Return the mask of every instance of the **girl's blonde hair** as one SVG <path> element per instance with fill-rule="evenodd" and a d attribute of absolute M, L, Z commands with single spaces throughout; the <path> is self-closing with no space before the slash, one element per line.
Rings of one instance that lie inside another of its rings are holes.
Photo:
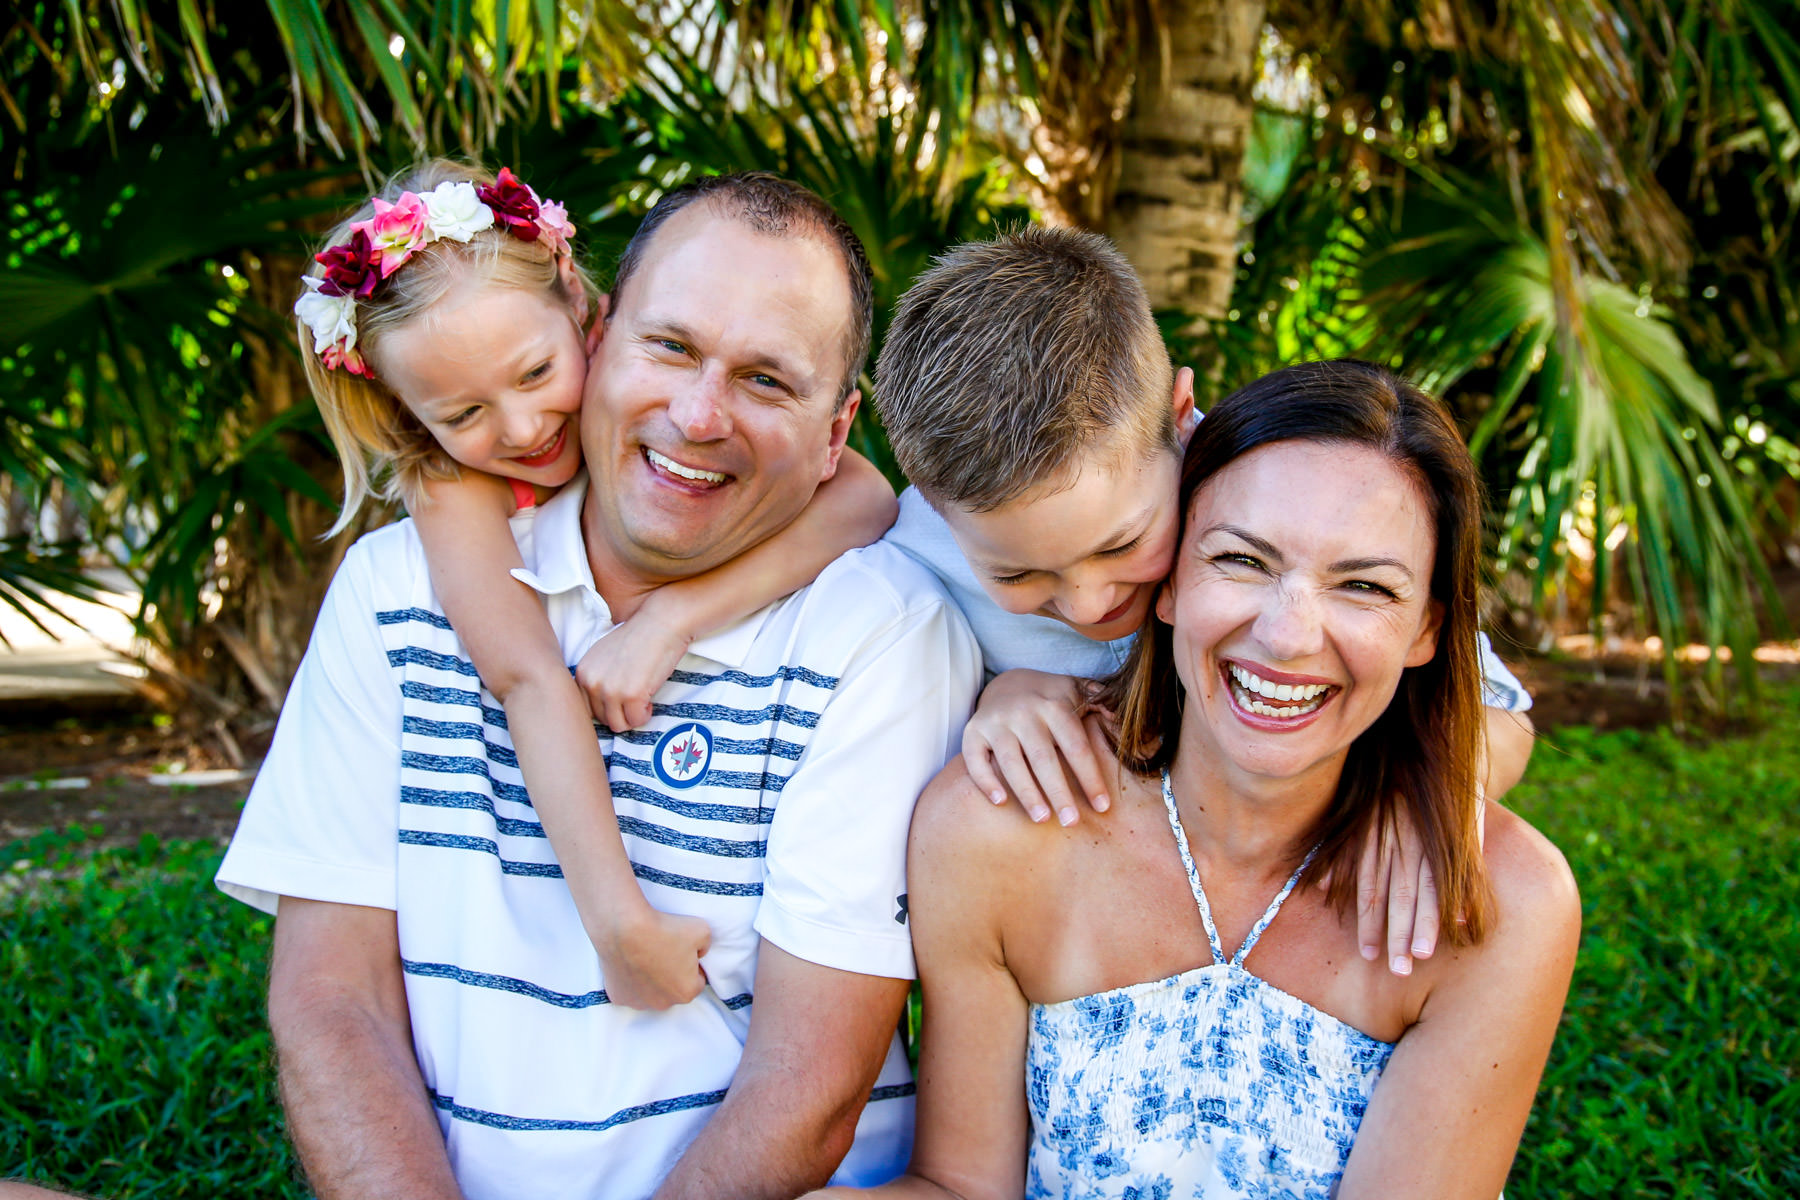
<path fill-rule="evenodd" d="M 369 498 L 415 507 L 425 481 L 459 478 L 458 466 L 378 375 L 364 378 L 341 369 L 328 369 L 313 348 L 314 335 L 304 321 L 295 322 L 306 376 L 339 457 L 344 475 L 344 503 L 327 537 L 347 527 Z M 373 368 L 378 363 L 382 337 L 425 313 L 461 280 L 472 277 L 519 290 L 544 292 L 581 315 L 583 323 L 592 319 L 600 292 L 588 271 L 570 256 L 570 264 L 580 295 L 572 295 L 560 268 L 561 257 L 541 240 L 523 241 L 498 224 L 462 242 L 444 237 L 419 247 L 369 298 L 356 301 L 357 348 Z M 478 187 L 494 184 L 496 175 L 481 167 L 439 157 L 423 161 L 393 176 L 375 196 L 391 203 L 403 192 L 423 194 L 446 182 L 467 182 Z M 353 224 L 374 216 L 372 199 L 338 224 L 325 239 L 321 250 L 349 243 Z M 325 268 L 315 263 L 309 274 L 322 277 Z"/>

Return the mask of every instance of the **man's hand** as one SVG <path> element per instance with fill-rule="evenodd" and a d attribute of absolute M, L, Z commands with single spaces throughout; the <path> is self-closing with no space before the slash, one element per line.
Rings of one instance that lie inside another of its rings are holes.
<path fill-rule="evenodd" d="M 785 1200 L 825 1184 L 849 1150 L 860 1115 L 879 1074 L 901 1015 L 910 981 L 835 970 L 802 960 L 765 941 L 759 950 L 751 1028 L 741 1060 L 725 1100 L 659 1188 L 655 1200 Z"/>
<path fill-rule="evenodd" d="M 373 1197 L 406 1197 L 410 1200 L 461 1200 L 435 1116 L 415 1059 L 400 965 L 395 914 L 390 910 L 282 897 L 279 905 L 270 975 L 269 1016 L 278 1056 L 282 1099 L 290 1133 L 306 1176 L 319 1200 L 362 1200 Z"/>

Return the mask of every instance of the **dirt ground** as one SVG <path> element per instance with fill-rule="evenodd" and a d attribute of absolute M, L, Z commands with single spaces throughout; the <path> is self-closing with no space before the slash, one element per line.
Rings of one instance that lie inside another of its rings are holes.
<path fill-rule="evenodd" d="M 237 775 L 219 747 L 176 730 L 172 723 L 160 729 L 151 712 L 130 703 L 89 704 L 64 710 L 44 703 L 31 713 L 0 713 L 0 844 L 70 825 L 99 826 L 105 844 L 135 844 L 146 832 L 162 839 L 208 839 L 222 842 L 230 836 L 249 786 L 248 777 L 220 783 L 204 782 L 224 774 Z M 203 782 L 201 786 L 176 782 L 185 774 Z M 65 786 L 73 780 L 87 780 L 83 787 Z"/>

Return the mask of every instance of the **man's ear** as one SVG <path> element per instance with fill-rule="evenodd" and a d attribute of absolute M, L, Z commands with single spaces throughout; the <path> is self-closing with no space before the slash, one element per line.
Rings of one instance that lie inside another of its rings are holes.
<path fill-rule="evenodd" d="M 1194 374 L 1191 368 L 1182 367 L 1175 374 L 1172 398 L 1174 424 L 1180 444 L 1184 451 L 1198 425 L 1201 415 L 1196 408 L 1194 388 Z"/>
<path fill-rule="evenodd" d="M 846 443 L 849 430 L 860 405 L 861 396 L 860 389 L 853 388 L 832 418 L 825 465 L 820 479 L 822 483 L 835 475 L 839 459 Z"/>
<path fill-rule="evenodd" d="M 1428 604 L 1423 623 L 1413 645 L 1409 649 L 1404 663 L 1405 667 L 1416 667 L 1430 661 L 1435 655 L 1444 612 L 1442 603 L 1436 599 L 1430 599 Z"/>
<path fill-rule="evenodd" d="M 586 352 L 590 357 L 594 354 L 603 338 L 605 325 L 610 313 L 611 299 L 609 295 L 601 294 L 597 300 L 594 319 L 588 327 L 585 337 Z"/>

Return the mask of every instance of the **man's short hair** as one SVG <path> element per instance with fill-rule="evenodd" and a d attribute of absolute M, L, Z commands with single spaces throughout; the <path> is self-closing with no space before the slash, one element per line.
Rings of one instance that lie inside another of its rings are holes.
<path fill-rule="evenodd" d="M 963 244 L 940 256 L 902 297 L 884 342 L 876 370 L 876 404 L 901 470 L 932 504 L 980 512 L 993 510 L 1037 489 L 1070 485 L 1087 454 L 1099 447 L 1120 455 L 1149 455 L 1159 446 L 1178 447 L 1172 404 L 1173 371 L 1140 280 L 1124 256 L 1105 237 L 1078 230 L 1029 226 L 985 242 Z"/>
<path fill-rule="evenodd" d="M 615 303 L 640 265 L 657 231 L 675 214 L 698 200 L 707 200 L 720 217 L 736 220 L 758 233 L 774 237 L 815 237 L 838 250 L 844 264 L 851 295 L 850 327 L 846 335 L 844 380 L 836 397 L 840 407 L 858 381 L 870 346 L 873 309 L 872 269 L 863 244 L 844 219 L 822 198 L 802 185 L 771 173 L 760 171 L 701 177 L 665 194 L 647 214 L 621 254 L 611 291 Z"/>

